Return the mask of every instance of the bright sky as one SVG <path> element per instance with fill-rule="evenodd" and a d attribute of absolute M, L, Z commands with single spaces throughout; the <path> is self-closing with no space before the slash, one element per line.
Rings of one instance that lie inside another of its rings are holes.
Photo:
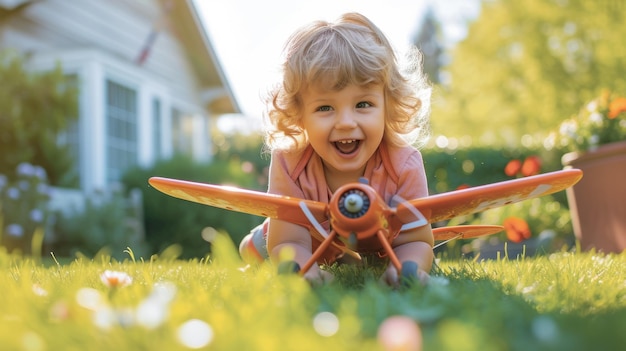
<path fill-rule="evenodd" d="M 260 117 L 264 109 L 261 97 L 270 85 L 276 81 L 280 57 L 283 46 L 289 35 L 299 27 L 315 20 L 333 20 L 343 13 L 353 11 L 362 13 L 375 23 L 383 31 L 394 46 L 401 52 L 408 46 L 417 32 L 422 17 L 428 4 L 433 8 L 437 17 L 446 23 L 444 30 L 445 36 L 451 40 L 462 38 L 465 32 L 464 22 L 476 15 L 478 11 L 477 0 L 448 0 L 444 1 L 424 0 L 319 0 L 315 1 L 299 0 L 194 0 L 203 19 L 208 33 L 228 81 L 244 114 L 251 117 Z"/>

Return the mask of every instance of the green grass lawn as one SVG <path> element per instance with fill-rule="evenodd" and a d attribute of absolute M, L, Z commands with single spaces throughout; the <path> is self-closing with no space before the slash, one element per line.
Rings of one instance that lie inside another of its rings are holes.
<path fill-rule="evenodd" d="M 167 257 L 135 258 L 129 252 L 129 259 L 119 263 L 106 257 L 80 258 L 63 265 L 53 261 L 49 264 L 0 253 L 0 349 L 7 350 L 180 350 L 195 349 L 228 350 L 383 350 L 380 342 L 390 334 L 379 335 L 379 326 L 390 317 L 400 315 L 410 318 L 417 327 L 411 336 L 422 336 L 424 350 L 617 350 L 626 345 L 626 255 L 598 255 L 591 253 L 559 253 L 541 257 L 491 261 L 441 261 L 428 286 L 412 285 L 395 290 L 378 283 L 376 277 L 379 267 L 369 265 L 364 268 L 351 266 L 331 267 L 337 277 L 333 283 L 313 287 L 296 276 L 278 276 L 270 264 L 244 269 L 231 242 L 221 237 L 214 245 L 210 260 L 182 261 Z M 109 278 L 108 282 L 118 282 L 119 287 L 110 287 L 100 279 L 105 271 L 123 273 Z"/>

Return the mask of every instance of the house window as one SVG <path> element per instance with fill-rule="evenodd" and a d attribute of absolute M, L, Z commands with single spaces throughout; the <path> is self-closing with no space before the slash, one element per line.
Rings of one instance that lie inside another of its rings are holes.
<path fill-rule="evenodd" d="M 185 114 L 181 111 L 174 108 L 172 111 L 172 139 L 174 153 L 179 154 L 192 155 L 193 127 L 192 123 L 193 123 L 191 116 Z"/>
<path fill-rule="evenodd" d="M 124 172 L 129 168 L 137 164 L 138 157 L 137 152 L 138 147 L 137 142 L 137 91 L 107 79 L 106 86 L 106 140 L 107 162 L 107 182 L 115 182 L 120 180 Z"/>
<path fill-rule="evenodd" d="M 162 150 L 161 127 L 161 101 L 157 98 L 152 99 L 152 126 L 153 136 L 152 136 L 154 156 L 155 159 L 160 159 Z"/>

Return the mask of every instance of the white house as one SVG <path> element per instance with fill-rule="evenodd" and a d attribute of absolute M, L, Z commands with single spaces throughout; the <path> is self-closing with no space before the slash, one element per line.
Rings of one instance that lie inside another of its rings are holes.
<path fill-rule="evenodd" d="M 128 167 L 139 164 L 147 166 L 159 159 L 170 157 L 177 153 L 186 153 L 201 161 L 209 160 L 211 153 L 210 127 L 212 119 L 222 114 L 239 112 L 239 107 L 225 78 L 192 0 L 0 0 L 0 49 L 16 49 L 25 55 L 27 66 L 35 70 L 47 70 L 59 62 L 67 75 L 74 77 L 79 85 L 79 123 L 65 135 L 64 141 L 75 146 L 81 189 L 87 192 L 105 188 L 117 182 Z"/>

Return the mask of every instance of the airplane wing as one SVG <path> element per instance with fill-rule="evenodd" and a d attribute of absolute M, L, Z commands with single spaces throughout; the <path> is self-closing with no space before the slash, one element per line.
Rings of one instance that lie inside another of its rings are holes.
<path fill-rule="evenodd" d="M 568 169 L 522 178 L 469 188 L 406 201 L 397 205 L 396 212 L 398 218 L 404 218 L 410 221 L 414 218 L 413 212 L 416 208 L 431 223 L 480 212 L 490 209 L 542 196 L 562 191 L 578 182 L 582 177 L 582 171 L 577 169 Z"/>
<path fill-rule="evenodd" d="M 432 229 L 435 241 L 440 241 L 458 238 L 459 239 L 466 239 L 495 234 L 504 230 L 504 227 L 497 225 L 461 225 L 459 226 L 450 226 L 434 228 Z"/>
<path fill-rule="evenodd" d="M 181 199 L 228 210 L 246 213 L 254 215 L 282 220 L 307 227 L 311 227 L 311 223 L 300 207 L 300 203 L 304 202 L 312 214 L 320 223 L 327 220 L 327 205 L 320 202 L 293 198 L 227 186 L 223 186 L 158 177 L 150 177 L 149 185 L 170 196 Z"/>

